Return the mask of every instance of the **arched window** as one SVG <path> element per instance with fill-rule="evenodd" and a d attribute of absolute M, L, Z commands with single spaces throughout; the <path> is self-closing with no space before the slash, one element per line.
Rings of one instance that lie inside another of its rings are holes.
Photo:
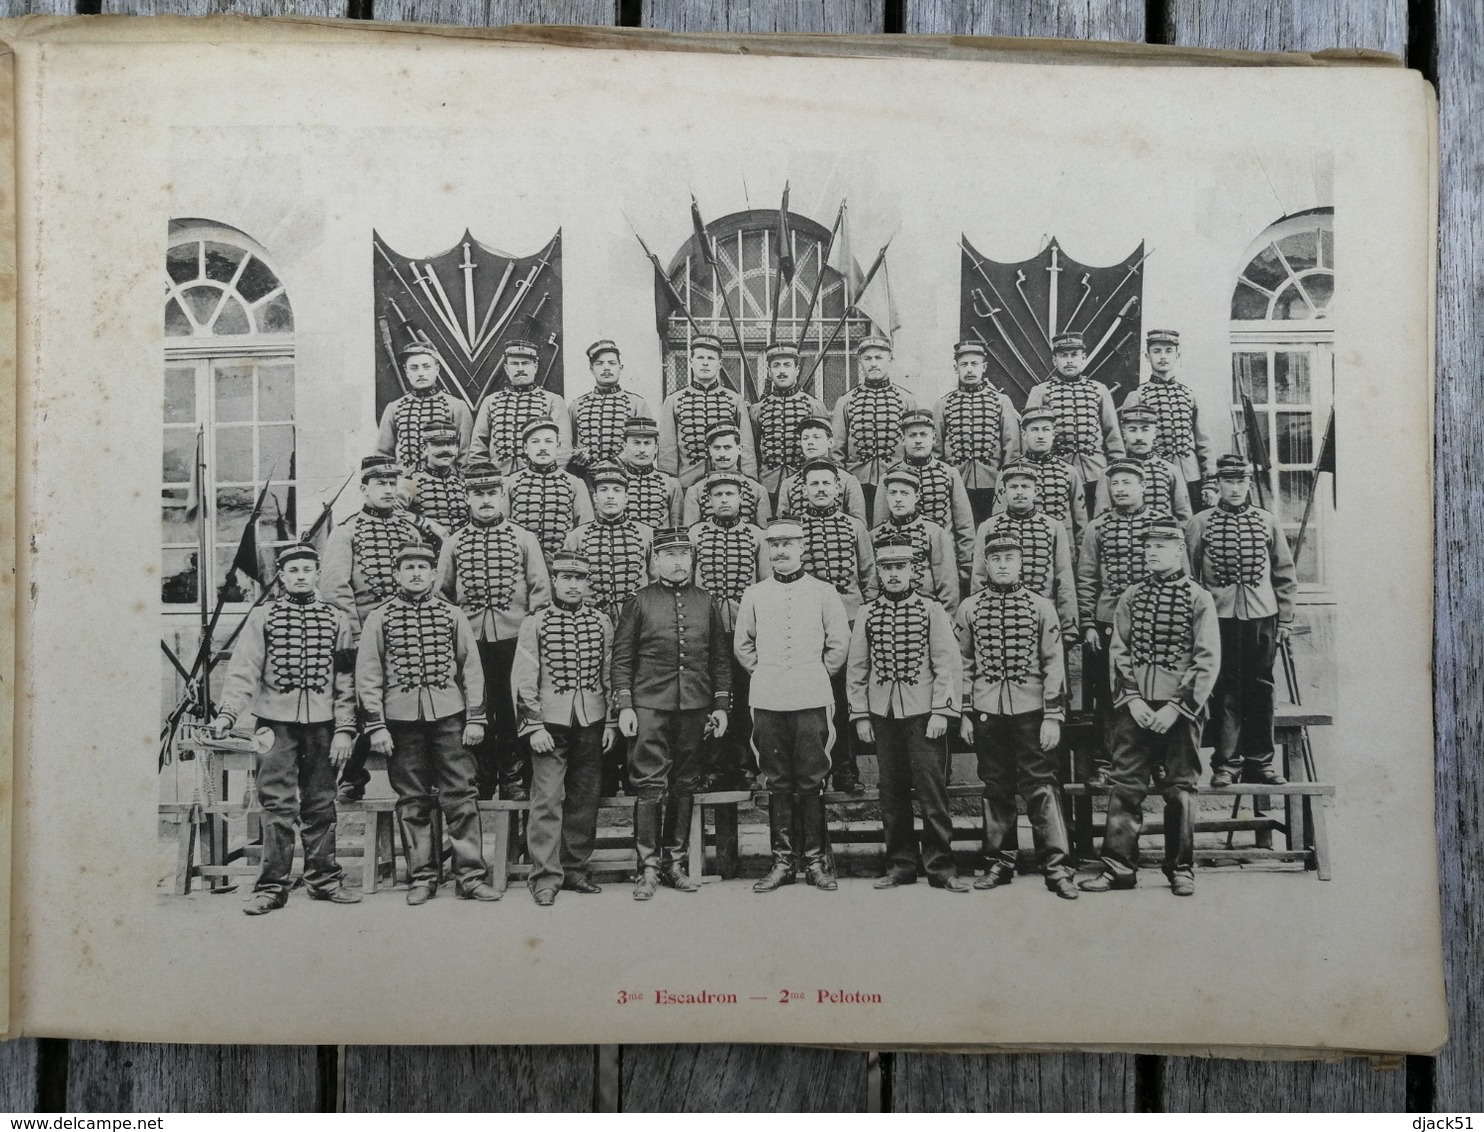
<path fill-rule="evenodd" d="M 723 365 L 740 391 L 743 369 L 721 293 L 729 300 L 761 396 L 766 383 L 760 360 L 768 343 L 775 290 L 783 282 L 776 265 L 778 211 L 754 210 L 725 216 L 706 227 L 715 244 L 722 292 L 717 292 L 712 271 L 693 236 L 674 257 L 667 272 L 670 281 L 703 331 L 716 336 L 725 346 Z M 788 213 L 796 272 L 780 299 L 776 334 L 779 340 L 797 342 L 817 279 L 823 278 L 806 342 L 800 342 L 802 371 L 807 373 L 845 310 L 845 290 L 841 274 L 824 260 L 830 229 L 793 212 Z M 851 384 L 849 360 L 857 340 L 876 331 L 868 317 L 849 317 L 808 386 L 830 406 Z M 687 383 L 689 342 L 694 330 L 683 313 L 672 313 L 663 329 L 664 393 L 669 394 Z"/>
<path fill-rule="evenodd" d="M 162 504 L 162 600 L 167 608 L 197 604 L 203 583 L 209 596 L 223 595 L 230 604 L 253 599 L 255 584 L 231 566 L 260 488 L 272 478 L 256 534 L 259 553 L 267 560 L 276 547 L 296 536 L 293 311 L 281 280 L 266 251 L 243 232 L 208 220 L 171 220 L 165 266 L 165 375 Z M 201 528 L 189 508 L 199 435 L 203 442 L 207 511 L 204 579 L 198 558 Z"/>
<path fill-rule="evenodd" d="M 1333 208 L 1321 208 L 1286 217 L 1266 229 L 1245 253 L 1231 299 L 1232 397 L 1234 432 L 1244 436 L 1242 396 L 1251 399 L 1268 472 L 1261 486 L 1264 504 L 1277 515 L 1291 541 L 1297 535 L 1313 482 L 1318 445 L 1333 405 L 1333 312 L 1335 262 Z M 1329 510 L 1322 493 L 1313 510 L 1298 564 L 1299 579 L 1307 590 L 1324 589 L 1323 527 Z"/>

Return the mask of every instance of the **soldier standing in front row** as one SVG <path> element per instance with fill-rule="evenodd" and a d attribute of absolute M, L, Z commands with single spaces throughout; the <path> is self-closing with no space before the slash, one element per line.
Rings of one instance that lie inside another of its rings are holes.
<path fill-rule="evenodd" d="M 746 589 L 738 611 L 734 639 L 735 654 L 750 675 L 754 744 L 759 759 L 761 787 L 768 793 L 769 831 L 773 863 L 768 875 L 754 884 L 754 892 L 769 892 L 792 882 L 801 863 L 808 883 L 826 892 L 837 888 L 827 834 L 823 787 L 830 768 L 830 747 L 835 738 L 831 722 L 833 695 L 831 677 L 845 666 L 851 631 L 845 608 L 835 588 L 804 572 L 805 530 L 795 520 L 775 519 L 764 532 L 773 574 Z"/>
<path fill-rule="evenodd" d="M 752 431 L 758 445 L 758 479 L 769 494 L 771 503 L 776 505 L 783 482 L 799 470 L 806 458 L 800 450 L 797 440 L 797 427 L 807 417 L 825 417 L 829 413 L 821 400 L 799 387 L 799 349 L 791 344 L 773 343 L 766 348 L 765 355 L 769 381 L 767 391 L 750 409 Z"/>
<path fill-rule="evenodd" d="M 535 345 L 522 339 L 507 343 L 501 359 L 508 385 L 488 395 L 478 407 L 469 454 L 469 462 L 489 462 L 508 475 L 519 467 L 525 427 L 532 421 L 544 418 L 552 421 L 557 434 L 554 458 L 558 466 L 564 466 L 571 454 L 571 420 L 563 397 L 536 384 L 540 353 Z"/>
<path fill-rule="evenodd" d="M 1009 396 L 986 379 L 987 349 L 980 341 L 963 341 L 955 346 L 954 362 L 959 385 L 939 399 L 934 408 L 944 462 L 957 470 L 964 482 L 975 524 L 982 523 L 992 512 L 999 468 L 1020 454 L 1020 422 Z"/>
<path fill-rule="evenodd" d="M 1176 466 L 1187 490 L 1191 508 L 1196 512 L 1208 505 L 1205 486 L 1214 472 L 1209 437 L 1190 389 L 1176 377 L 1180 348 L 1179 333 L 1172 330 L 1151 329 L 1146 334 L 1146 353 L 1151 369 L 1150 379 L 1129 394 L 1122 408 L 1143 407 L 1157 413 L 1158 427 L 1154 450 L 1157 455 Z"/>
<path fill-rule="evenodd" d="M 866 516 L 876 516 L 875 494 L 885 472 L 896 462 L 902 439 L 903 415 L 917 407 L 915 399 L 904 389 L 890 380 L 889 372 L 893 354 L 890 340 L 871 335 L 862 339 L 855 348 L 861 382 L 837 399 L 833 412 L 833 461 L 860 481 L 863 489 Z"/>
<path fill-rule="evenodd" d="M 510 519 L 536 536 L 549 562 L 574 527 L 592 521 L 593 511 L 588 487 L 585 482 L 558 466 L 556 462 L 559 435 L 555 422 L 542 417 L 527 423 L 522 431 L 525 465 L 506 479 Z"/>
<path fill-rule="evenodd" d="M 533 771 L 527 844 L 532 866 L 528 884 L 538 905 L 552 905 L 560 888 L 586 895 L 602 891 L 586 871 L 596 840 L 602 754 L 619 745 L 610 709 L 608 661 L 614 628 L 605 616 L 584 602 L 589 563 L 580 555 L 560 550 L 553 558 L 553 601 L 528 616 L 520 626 L 518 647 L 510 678 L 517 704 L 520 732 L 529 742 Z"/>
<path fill-rule="evenodd" d="M 1093 487 L 1102 476 L 1110 460 L 1122 459 L 1125 450 L 1108 387 L 1082 375 L 1088 358 L 1081 334 L 1062 333 L 1053 337 L 1052 354 L 1057 375 L 1034 386 L 1027 397 L 1025 409 L 1048 408 L 1056 414 L 1056 453 L 1079 470 L 1087 487 L 1085 505 L 1090 512 L 1094 506 Z"/>
<path fill-rule="evenodd" d="M 964 709 L 960 736 L 976 750 L 979 776 L 984 785 L 983 832 L 986 873 L 973 887 L 988 890 L 1013 882 L 1018 848 L 1016 793 L 1024 797 L 1039 864 L 1049 889 L 1064 899 L 1077 898 L 1055 757 L 1066 712 L 1063 637 L 1056 610 L 1046 599 L 1027 590 L 1021 582 L 1022 548 L 1014 538 L 995 534 L 984 545 L 987 586 L 964 601 L 955 619 L 964 667 Z"/>
<path fill-rule="evenodd" d="M 649 418 L 653 416 L 644 398 L 620 386 L 623 369 L 619 348 L 612 340 L 600 339 L 587 347 L 586 352 L 595 387 L 575 398 L 570 405 L 571 431 L 573 452 L 567 466 L 569 471 L 583 476 L 594 466 L 617 459 L 624 443 L 626 422 L 632 417 Z"/>
<path fill-rule="evenodd" d="M 440 806 L 452 853 L 457 890 L 460 897 L 482 901 L 497 901 L 502 894 L 488 883 L 476 797 L 476 767 L 472 750 L 483 741 L 485 726 L 483 675 L 472 630 L 461 611 L 432 593 L 436 559 L 431 547 L 415 543 L 401 548 L 396 555 L 397 594 L 371 611 L 361 635 L 356 662 L 356 681 L 371 750 L 386 757 L 389 779 L 398 796 L 396 809 L 404 834 L 410 880 L 406 903 L 419 906 L 436 895 L 440 850 L 433 837 L 433 806 Z"/>
<path fill-rule="evenodd" d="M 255 780 L 263 810 L 261 868 L 244 913 L 257 916 L 284 906 L 289 895 L 296 823 L 300 828 L 304 852 L 304 884 L 311 898 L 344 904 L 360 902 L 360 894 L 345 887 L 335 851 L 336 769 L 349 758 L 355 737 L 354 649 L 346 614 L 317 597 L 318 555 L 310 545 L 294 544 L 282 549 L 276 562 L 283 595 L 251 611 L 232 657 L 212 735 L 222 739 L 242 715 L 251 712 L 271 740 L 265 751 L 260 743 Z"/>
<path fill-rule="evenodd" d="M 403 348 L 398 354 L 408 392 L 387 405 L 381 417 L 376 453 L 392 458 L 409 475 L 423 457 L 423 429 L 436 423 L 452 423 L 458 435 L 458 451 L 461 459 L 468 454 L 473 430 L 473 415 L 463 399 L 438 389 L 440 359 L 433 347 L 414 343 Z"/>
<path fill-rule="evenodd" d="M 503 800 L 526 800 L 530 771 L 529 755 L 519 742 L 510 676 L 523 620 L 551 600 L 548 572 L 540 544 L 532 533 L 507 519 L 504 480 L 493 465 L 477 464 L 469 466 L 465 479 L 470 520 L 444 542 L 439 560 L 437 592 L 462 610 L 474 634 L 485 681 L 486 705 L 491 721 L 486 740 L 477 750 L 478 797 L 488 799 L 498 790 Z"/>
<path fill-rule="evenodd" d="M 750 788 L 755 770 L 752 754 L 749 676 L 733 652 L 735 624 L 741 598 L 747 587 L 771 574 L 762 530 L 741 516 L 740 503 L 745 478 L 736 472 L 714 472 L 701 482 L 708 492 L 709 518 L 688 527 L 688 535 L 695 549 L 695 582 L 716 600 L 721 613 L 727 651 L 731 659 L 731 707 L 726 735 L 711 741 L 710 777 L 703 787 L 708 790 L 738 790 Z"/>
<path fill-rule="evenodd" d="M 1199 514 L 1187 525 L 1187 543 L 1193 575 L 1213 596 L 1220 624 L 1221 666 L 1212 702 L 1216 725 L 1216 745 L 1212 760 L 1212 787 L 1225 786 L 1234 780 L 1278 785 L 1286 781 L 1274 766 L 1274 664 L 1294 619 L 1294 595 L 1297 588 L 1296 567 L 1284 532 L 1273 514 L 1250 504 L 1251 472 L 1242 456 L 1223 456 L 1217 464 L 1218 505 Z"/>
<path fill-rule="evenodd" d="M 970 892 L 970 884 L 958 876 L 951 849 L 952 825 L 947 788 L 950 755 L 945 740 L 951 720 L 956 717 L 963 669 L 950 615 L 939 602 L 925 598 L 913 588 L 917 551 L 911 537 L 893 535 L 877 542 L 874 554 L 881 587 L 880 596 L 862 608 L 853 629 L 846 665 L 850 714 L 859 741 L 877 746 L 886 869 L 873 886 L 882 890 L 916 882 L 919 860 L 931 886 L 956 893 Z M 914 830 L 912 800 L 915 795 L 922 814 L 921 853 Z"/>
<path fill-rule="evenodd" d="M 1163 771 L 1164 821 L 1164 870 L 1175 896 L 1193 895 L 1195 801 L 1200 773 L 1199 747 L 1201 722 L 1218 673 L 1220 642 L 1216 608 L 1211 596 L 1184 571 L 1185 547 L 1179 523 L 1167 516 L 1152 521 L 1143 537 L 1147 576 L 1118 599 L 1110 648 L 1116 710 L 1111 788 L 1102 850 L 1103 874 L 1080 883 L 1081 890 L 1095 892 L 1136 887 L 1139 840 L 1151 772 Z"/>
<path fill-rule="evenodd" d="M 636 797 L 634 822 L 638 868 L 634 899 L 647 902 L 661 884 L 691 894 L 700 887 L 687 873 L 688 846 L 694 800 L 702 776 L 700 749 L 705 736 L 723 737 L 727 731 L 731 666 L 721 614 L 714 597 L 693 583 L 693 549 L 684 529 L 668 528 L 657 532 L 654 540 L 655 582 L 636 592 L 625 604 L 613 641 L 611 681 L 620 732 L 631 740 L 629 775 Z"/>
<path fill-rule="evenodd" d="M 659 423 L 659 447 L 657 465 L 661 471 L 677 478 L 684 490 L 706 473 L 707 436 L 711 427 L 723 422 L 737 424 L 742 436 L 741 470 L 752 479 L 756 477 L 755 448 L 747 408 L 740 394 L 724 386 L 721 381 L 722 343 L 710 335 L 695 335 L 690 342 L 690 383 L 673 393 L 663 401 Z"/>

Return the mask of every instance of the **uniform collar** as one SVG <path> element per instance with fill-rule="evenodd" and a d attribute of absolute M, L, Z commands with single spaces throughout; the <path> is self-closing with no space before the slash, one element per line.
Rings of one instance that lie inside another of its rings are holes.
<path fill-rule="evenodd" d="M 1252 506 L 1250 502 L 1245 502 L 1239 506 L 1231 506 L 1222 501 L 1218 501 L 1217 508 L 1220 510 L 1230 514 L 1242 514 L 1251 509 Z"/>
<path fill-rule="evenodd" d="M 1142 499 L 1133 507 L 1126 510 L 1120 508 L 1115 505 L 1112 510 L 1113 513 L 1126 518 L 1135 518 L 1142 514 L 1146 509 Z"/>
<path fill-rule="evenodd" d="M 471 526 L 482 529 L 494 529 L 506 522 L 506 516 L 502 515 L 497 516 L 494 520 L 488 521 L 482 521 L 475 518 L 471 514 L 469 521 Z"/>
<path fill-rule="evenodd" d="M 611 527 L 616 527 L 624 524 L 628 519 L 628 515 L 627 508 L 614 517 L 608 517 L 601 514 L 595 514 L 594 521 L 599 524 Z"/>
<path fill-rule="evenodd" d="M 1037 506 L 1034 502 L 1030 508 L 1022 512 L 1019 512 L 1007 506 L 1005 513 L 1012 518 L 1022 521 L 1034 517 L 1037 513 Z"/>
<path fill-rule="evenodd" d="M 811 504 L 807 504 L 805 508 L 806 513 L 812 517 L 819 518 L 827 518 L 835 515 L 839 513 L 839 508 L 838 504 L 833 504 L 826 508 L 821 508 Z"/>
<path fill-rule="evenodd" d="M 711 517 L 710 522 L 716 527 L 725 530 L 735 529 L 741 525 L 742 520 L 740 513 L 729 520 L 724 520 L 714 515 Z"/>
<path fill-rule="evenodd" d="M 645 466 L 636 465 L 620 460 L 619 462 L 629 476 L 647 476 L 657 471 L 656 465 L 652 464 Z"/>
<path fill-rule="evenodd" d="M 547 466 L 538 466 L 526 460 L 526 469 L 535 475 L 548 476 L 557 474 L 560 470 L 559 466 L 555 460 Z"/>
<path fill-rule="evenodd" d="M 976 383 L 966 383 L 961 380 L 957 383 L 956 389 L 962 393 L 975 393 L 987 391 L 992 387 L 986 376 Z"/>
<path fill-rule="evenodd" d="M 862 380 L 862 385 L 868 388 L 879 390 L 887 387 L 891 384 L 890 377 L 889 376 L 878 379 L 874 379 L 867 377 Z"/>
<path fill-rule="evenodd" d="M 703 383 L 693 377 L 689 381 L 687 388 L 698 392 L 709 393 L 719 388 L 722 382 L 719 375 L 708 383 Z"/>
<path fill-rule="evenodd" d="M 915 590 L 910 586 L 904 591 L 897 594 L 890 593 L 883 589 L 880 596 L 884 600 L 895 604 L 899 604 L 908 601 L 915 596 Z"/>
<path fill-rule="evenodd" d="M 568 613 L 575 613 L 580 611 L 583 607 L 584 603 L 581 601 L 574 603 L 565 602 L 560 599 L 554 598 L 552 604 L 553 608 L 561 612 Z"/>
<path fill-rule="evenodd" d="M 659 585 L 670 591 L 677 591 L 690 587 L 690 581 L 673 582 L 663 578 L 657 579 Z"/>
<path fill-rule="evenodd" d="M 404 590 L 399 588 L 397 592 L 397 598 L 404 603 L 410 605 L 421 605 L 431 603 L 433 596 L 431 589 L 419 595 L 413 595 Z"/>
<path fill-rule="evenodd" d="M 1180 580 L 1186 576 L 1182 567 L 1177 566 L 1172 569 L 1161 573 L 1150 573 L 1147 577 L 1161 584 L 1168 584 Z"/>
<path fill-rule="evenodd" d="M 789 584 L 797 581 L 806 575 L 801 566 L 800 569 L 790 574 L 775 572 L 772 576 L 775 581 L 785 584 Z"/>
<path fill-rule="evenodd" d="M 888 522 L 892 525 L 899 528 L 904 528 L 909 527 L 917 523 L 921 518 L 921 514 L 915 511 L 910 516 L 904 517 L 899 517 L 894 515 L 888 514 Z"/>
<path fill-rule="evenodd" d="M 604 396 L 615 396 L 624 392 L 620 383 L 615 383 L 610 386 L 594 385 L 593 393 Z"/>
<path fill-rule="evenodd" d="M 935 460 L 931 453 L 924 457 L 904 456 L 904 463 L 913 468 L 922 468 L 928 466 Z"/>
<path fill-rule="evenodd" d="M 304 594 L 297 594 L 286 592 L 282 595 L 283 600 L 291 604 L 305 606 L 315 603 L 317 599 L 314 591 Z"/>
<path fill-rule="evenodd" d="M 362 513 L 373 518 L 382 520 L 389 519 L 394 515 L 396 509 L 395 506 L 384 509 L 373 508 L 369 503 L 364 503 L 362 509 Z"/>
<path fill-rule="evenodd" d="M 407 396 L 419 400 L 430 400 L 438 396 L 441 393 L 436 382 L 434 384 L 424 389 L 409 389 Z"/>
<path fill-rule="evenodd" d="M 986 589 L 994 594 L 1006 595 L 1014 593 L 1024 588 L 1022 582 L 1018 581 L 1004 585 L 989 581 L 986 585 Z"/>

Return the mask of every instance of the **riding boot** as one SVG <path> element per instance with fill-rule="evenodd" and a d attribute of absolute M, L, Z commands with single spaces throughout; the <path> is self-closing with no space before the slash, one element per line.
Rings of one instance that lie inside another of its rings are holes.
<path fill-rule="evenodd" d="M 635 800 L 634 825 L 637 862 L 636 885 L 633 894 L 635 900 L 650 900 L 659 884 L 661 821 L 664 803 L 664 795 L 658 796 L 641 796 Z"/>
<path fill-rule="evenodd" d="M 700 886 L 689 877 L 687 870 L 689 835 L 694 807 L 694 796 L 688 792 L 680 796 L 671 795 L 667 797 L 664 813 L 663 857 L 660 869 L 660 883 L 681 892 L 692 893 L 698 891 Z"/>
<path fill-rule="evenodd" d="M 768 811 L 770 844 L 773 860 L 769 873 L 753 885 L 754 892 L 771 892 L 784 885 L 795 883 L 794 839 L 793 832 L 796 808 L 793 795 L 775 792 L 768 794 Z"/>
<path fill-rule="evenodd" d="M 837 887 L 834 862 L 828 839 L 826 811 L 822 794 L 799 795 L 799 806 L 802 813 L 804 852 L 807 883 L 823 891 L 834 891 Z"/>

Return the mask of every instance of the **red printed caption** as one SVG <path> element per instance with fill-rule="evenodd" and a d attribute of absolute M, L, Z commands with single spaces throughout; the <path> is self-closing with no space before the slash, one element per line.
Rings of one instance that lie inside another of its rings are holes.
<path fill-rule="evenodd" d="M 749 995 L 744 998 L 732 992 L 696 991 L 681 991 L 662 988 L 653 991 L 631 990 L 619 990 L 616 994 L 616 1004 L 620 1006 L 643 1003 L 664 1006 L 734 1006 L 742 1003 L 786 1005 L 880 1005 L 884 1000 L 882 994 L 866 991 L 816 988 L 812 990 L 799 990 L 783 988 L 770 995 Z"/>

